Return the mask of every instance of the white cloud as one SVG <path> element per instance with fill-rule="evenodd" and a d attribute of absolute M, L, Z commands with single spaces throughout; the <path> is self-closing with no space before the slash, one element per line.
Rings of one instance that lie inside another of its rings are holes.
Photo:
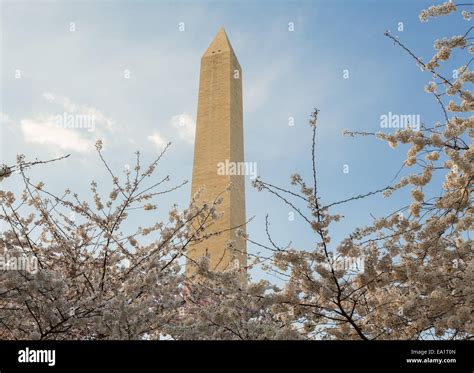
<path fill-rule="evenodd" d="M 52 151 L 61 150 L 75 151 L 82 153 L 87 153 L 94 150 L 95 138 L 104 138 L 102 129 L 106 129 L 109 133 L 115 130 L 114 126 L 115 122 L 106 116 L 96 108 L 78 104 L 66 97 L 46 92 L 42 95 L 48 102 L 60 105 L 65 112 L 52 114 L 43 112 L 38 114 L 35 118 L 26 118 L 21 120 L 19 125 L 21 133 L 27 143 L 34 143 L 50 147 Z M 5 113 L 0 113 L 0 122 L 8 124 L 13 122 L 11 118 Z"/>
<path fill-rule="evenodd" d="M 12 123 L 12 120 L 7 114 L 0 112 L 0 123 L 8 124 Z"/>
<path fill-rule="evenodd" d="M 94 149 L 92 140 L 83 137 L 76 131 L 70 129 L 58 127 L 56 124 L 56 117 L 52 115 L 45 115 L 41 114 L 35 119 L 25 119 L 20 121 L 20 128 L 26 142 L 35 143 L 46 145 L 64 150 L 71 150 L 83 153 L 89 152 Z"/>
<path fill-rule="evenodd" d="M 177 130 L 178 137 L 188 143 L 193 145 L 195 138 L 195 129 L 196 125 L 195 122 L 191 116 L 185 113 L 173 116 L 171 119 L 171 123 L 173 127 Z"/>
<path fill-rule="evenodd" d="M 84 105 L 80 105 L 72 101 L 68 98 L 60 95 L 56 95 L 48 92 L 44 92 L 43 96 L 48 102 L 58 104 L 63 107 L 64 110 L 69 113 L 79 114 L 84 116 L 93 117 L 96 124 L 104 124 L 108 130 L 114 130 L 115 122 L 111 119 L 105 116 L 102 112 L 95 108 Z"/>
<path fill-rule="evenodd" d="M 167 141 L 157 132 L 156 132 L 151 135 L 147 137 L 147 139 L 154 143 L 159 149 L 163 149 L 167 144 Z"/>

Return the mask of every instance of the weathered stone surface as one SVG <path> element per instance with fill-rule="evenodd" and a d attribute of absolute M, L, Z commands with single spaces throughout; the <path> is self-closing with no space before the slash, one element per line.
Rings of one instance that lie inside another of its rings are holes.
<path fill-rule="evenodd" d="M 210 263 L 211 269 L 222 271 L 233 265 L 239 265 L 244 275 L 246 263 L 246 244 L 245 240 L 235 235 L 235 231 L 245 223 L 245 181 L 243 175 L 218 175 L 218 162 L 244 162 L 242 95 L 242 71 L 224 29 L 222 27 L 201 58 L 200 80 L 192 184 L 192 195 L 203 187 L 199 203 L 207 202 L 212 203 L 221 193 L 225 200 L 220 206 L 219 211 L 225 215 L 210 227 L 207 232 L 222 232 L 221 234 L 190 246 L 186 271 L 189 276 L 195 269 L 193 262 L 208 252 L 210 256 Z M 237 261 L 232 261 L 231 251 L 226 249 L 227 240 L 235 240 L 234 250 L 237 254 Z M 226 191 L 230 184 L 230 190 Z"/>

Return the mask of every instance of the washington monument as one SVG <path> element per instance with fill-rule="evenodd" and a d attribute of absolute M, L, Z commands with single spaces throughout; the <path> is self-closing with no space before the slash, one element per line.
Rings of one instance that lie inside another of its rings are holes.
<path fill-rule="evenodd" d="M 245 184 L 244 175 L 226 174 L 218 171 L 218 165 L 227 162 L 242 163 L 244 158 L 242 86 L 242 70 L 224 29 L 221 28 L 201 58 L 200 77 L 194 157 L 192 184 L 192 197 L 198 190 L 202 190 L 197 205 L 206 202 L 210 205 L 220 194 L 225 198 L 218 211 L 224 215 L 208 228 L 205 233 L 222 232 L 207 239 L 193 244 L 189 250 L 186 271 L 189 276 L 197 268 L 192 264 L 207 253 L 210 257 L 210 270 L 219 271 L 239 267 L 244 276 L 247 258 L 245 240 L 235 234 L 238 227 L 245 231 Z M 232 249 L 226 248 L 226 244 L 229 240 L 233 241 Z"/>

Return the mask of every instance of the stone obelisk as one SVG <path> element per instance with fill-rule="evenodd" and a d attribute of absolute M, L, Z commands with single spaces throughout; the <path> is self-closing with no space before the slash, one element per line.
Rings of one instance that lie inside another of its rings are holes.
<path fill-rule="evenodd" d="M 223 271 L 238 266 L 244 278 L 247 257 L 245 240 L 235 234 L 239 226 L 245 233 L 245 184 L 244 175 L 235 175 L 230 172 L 219 172 L 219 165 L 244 162 L 242 85 L 242 70 L 224 29 L 221 28 L 201 58 L 200 78 L 192 184 L 192 197 L 198 190 L 202 190 L 197 204 L 207 203 L 211 204 L 220 194 L 225 199 L 218 209 L 223 216 L 206 229 L 205 233 L 222 232 L 209 238 L 193 244 L 189 248 L 186 272 L 189 276 L 196 270 L 195 262 L 206 254 L 210 256 L 210 270 Z M 225 248 L 228 241 L 233 241 L 233 249 Z"/>

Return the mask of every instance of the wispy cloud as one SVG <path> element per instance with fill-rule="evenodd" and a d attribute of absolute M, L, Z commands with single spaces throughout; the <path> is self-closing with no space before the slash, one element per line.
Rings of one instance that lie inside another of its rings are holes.
<path fill-rule="evenodd" d="M 43 96 L 48 102 L 53 103 L 60 105 L 63 109 L 69 113 L 74 114 L 78 114 L 86 116 L 93 117 L 97 124 L 103 124 L 110 130 L 114 130 L 114 126 L 115 122 L 111 119 L 107 117 L 99 110 L 93 107 L 78 104 L 66 97 L 61 95 L 53 94 L 49 92 L 44 92 Z"/>
<path fill-rule="evenodd" d="M 40 114 L 36 119 L 25 119 L 20 121 L 21 131 L 26 142 L 39 144 L 53 147 L 53 150 L 57 149 L 77 151 L 83 153 L 90 152 L 93 148 L 93 139 L 83 137 L 79 132 L 66 128 L 57 127 L 56 116 Z"/>
<path fill-rule="evenodd" d="M 106 132 L 111 133 L 115 131 L 115 122 L 106 116 L 99 110 L 93 107 L 79 104 L 64 96 L 47 92 L 42 95 L 49 103 L 60 105 L 61 109 L 55 112 L 47 111 L 41 112 L 34 117 L 21 119 L 19 123 L 15 121 L 6 113 L 0 113 L 0 122 L 14 127 L 19 128 L 21 135 L 26 143 L 43 145 L 49 147 L 54 153 L 59 149 L 84 153 L 88 153 L 94 150 L 95 139 L 104 137 Z"/>
<path fill-rule="evenodd" d="M 7 124 L 9 124 L 13 122 L 12 120 L 7 114 L 0 112 L 0 123 Z"/>
<path fill-rule="evenodd" d="M 158 148 L 158 149 L 162 149 L 166 146 L 167 142 L 162 136 L 162 135 L 157 132 L 156 132 L 151 135 L 147 137 L 147 139 L 154 143 Z"/>
<path fill-rule="evenodd" d="M 196 124 L 194 120 L 190 115 L 185 113 L 173 116 L 172 115 L 171 122 L 172 127 L 177 131 L 178 137 L 182 140 L 190 144 L 194 144 L 195 136 L 195 130 Z"/>

